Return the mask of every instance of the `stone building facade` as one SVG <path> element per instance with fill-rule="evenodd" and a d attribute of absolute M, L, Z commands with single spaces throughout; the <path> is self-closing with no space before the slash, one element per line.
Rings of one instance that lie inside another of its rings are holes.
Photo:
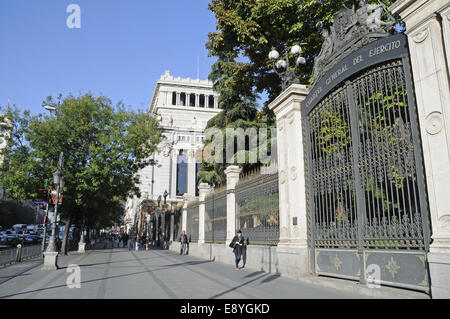
<path fill-rule="evenodd" d="M 126 204 L 125 222 L 128 230 L 134 223 L 139 211 L 139 207 L 143 200 L 151 200 L 155 201 L 167 191 L 167 202 L 173 205 L 182 201 L 185 194 L 191 197 L 198 196 L 197 179 L 197 173 L 202 163 L 196 162 L 194 155 L 195 151 L 203 146 L 204 132 L 207 122 L 221 111 L 218 107 L 218 94 L 213 91 L 213 85 L 212 81 L 177 77 L 171 76 L 170 71 L 166 71 L 157 82 L 155 88 L 148 112 L 158 118 L 161 126 L 164 130 L 164 139 L 159 146 L 159 151 L 153 154 L 153 159 L 157 162 L 157 166 L 149 166 L 139 171 L 140 181 L 141 198 L 129 198 Z"/>

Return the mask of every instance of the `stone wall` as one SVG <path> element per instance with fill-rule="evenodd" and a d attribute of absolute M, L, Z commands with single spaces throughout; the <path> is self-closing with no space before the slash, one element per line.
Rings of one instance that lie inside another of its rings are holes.
<path fill-rule="evenodd" d="M 301 266 L 304 258 L 308 258 L 307 254 L 302 256 L 297 250 L 282 248 L 275 246 L 265 246 L 249 245 L 246 254 L 246 263 L 245 268 L 276 274 L 290 278 L 297 279 L 302 278 Z M 190 243 L 189 248 L 189 254 L 193 256 L 228 265 L 234 268 L 234 255 L 231 248 L 226 244 L 204 244 Z M 180 253 L 180 242 L 173 242 L 170 246 L 169 250 Z M 243 266 L 241 261 L 240 266 Z"/>

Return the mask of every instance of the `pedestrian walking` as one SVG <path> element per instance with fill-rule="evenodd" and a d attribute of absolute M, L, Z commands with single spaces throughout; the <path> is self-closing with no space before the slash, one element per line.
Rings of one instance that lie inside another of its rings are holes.
<path fill-rule="evenodd" d="M 184 252 L 187 256 L 189 252 L 189 244 L 187 235 L 184 229 L 181 234 L 180 239 L 181 246 L 180 255 L 184 254 L 182 253 Z"/>
<path fill-rule="evenodd" d="M 229 247 L 233 248 L 233 252 L 235 255 L 235 260 L 236 270 L 240 269 L 239 268 L 239 263 L 241 259 L 244 248 L 245 243 L 244 238 L 242 235 L 242 231 L 238 230 L 236 235 L 233 239 L 229 245 Z"/>
<path fill-rule="evenodd" d="M 139 237 L 136 237 L 135 244 L 135 250 L 138 251 L 139 249 L 140 242 Z"/>
<path fill-rule="evenodd" d="M 133 246 L 132 245 L 132 240 L 131 236 L 127 236 L 127 244 L 128 250 L 131 250 Z"/>
<path fill-rule="evenodd" d="M 128 241 L 128 234 L 126 233 L 124 233 L 122 237 L 123 244 L 123 248 L 127 247 Z"/>

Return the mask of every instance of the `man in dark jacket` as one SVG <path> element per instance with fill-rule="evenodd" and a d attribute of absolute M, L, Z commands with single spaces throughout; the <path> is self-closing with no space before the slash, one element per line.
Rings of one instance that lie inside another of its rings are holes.
<path fill-rule="evenodd" d="M 189 244 L 187 235 L 184 229 L 181 234 L 180 239 L 181 246 L 180 255 L 182 255 L 184 251 L 186 255 L 189 253 Z"/>
<path fill-rule="evenodd" d="M 242 235 L 242 231 L 238 230 L 237 234 L 233 239 L 229 246 L 229 247 L 233 248 L 233 253 L 235 254 L 235 258 L 236 270 L 240 269 L 239 268 L 239 263 L 241 259 L 244 248 L 244 244 L 245 244 L 244 238 Z"/>

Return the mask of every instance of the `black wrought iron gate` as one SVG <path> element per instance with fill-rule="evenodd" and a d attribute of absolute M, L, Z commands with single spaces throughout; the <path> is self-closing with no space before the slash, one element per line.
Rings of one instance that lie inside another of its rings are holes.
<path fill-rule="evenodd" d="M 313 88 L 302 106 L 307 166 L 309 234 L 311 254 L 311 267 L 313 274 L 326 275 L 358 280 L 365 283 L 369 275 L 385 284 L 428 291 L 429 286 L 426 255 L 429 246 L 430 230 L 421 148 L 415 101 L 411 76 L 407 38 L 401 34 L 386 37 L 371 43 L 354 52 L 335 65 Z"/>

